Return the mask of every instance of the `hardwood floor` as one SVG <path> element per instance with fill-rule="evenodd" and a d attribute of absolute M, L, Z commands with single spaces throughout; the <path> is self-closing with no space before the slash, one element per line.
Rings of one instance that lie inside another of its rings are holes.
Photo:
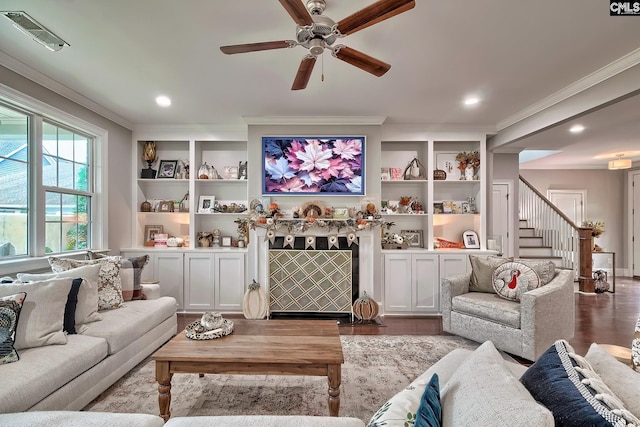
<path fill-rule="evenodd" d="M 640 312 L 640 280 L 626 277 L 616 277 L 616 293 L 592 294 L 575 293 L 576 320 L 575 337 L 569 341 L 578 354 L 584 355 L 592 342 L 604 344 L 612 344 L 629 347 L 634 334 L 634 328 Z M 427 317 L 383 316 L 383 326 L 371 325 L 352 325 L 346 322 L 340 325 L 339 330 L 341 335 L 438 335 L 443 334 L 441 317 Z M 200 318 L 201 314 L 190 314 L 178 313 L 178 327 L 180 331 L 189 323 Z M 225 315 L 228 319 L 243 318 L 243 315 Z"/>

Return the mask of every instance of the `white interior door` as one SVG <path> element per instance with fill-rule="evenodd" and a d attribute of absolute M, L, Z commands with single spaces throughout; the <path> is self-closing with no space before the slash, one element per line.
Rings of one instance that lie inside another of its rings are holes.
<path fill-rule="evenodd" d="M 496 236 L 502 236 L 502 249 L 504 256 L 514 256 L 513 227 L 514 219 L 514 215 L 510 198 L 511 188 L 512 186 L 510 182 L 493 181 L 491 204 L 491 229 L 490 234 Z"/>
<path fill-rule="evenodd" d="M 586 197 L 586 190 L 548 190 L 547 197 L 554 205 L 579 227 L 584 219 L 584 209 Z"/>

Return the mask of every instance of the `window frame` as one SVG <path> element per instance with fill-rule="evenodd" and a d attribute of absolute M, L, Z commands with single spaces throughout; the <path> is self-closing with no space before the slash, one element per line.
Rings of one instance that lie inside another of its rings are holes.
<path fill-rule="evenodd" d="M 72 130 L 93 139 L 89 162 L 91 170 L 90 181 L 94 184 L 91 193 L 92 202 L 89 210 L 91 227 L 91 245 L 86 249 L 98 249 L 108 247 L 108 234 L 107 161 L 108 133 L 105 129 L 6 86 L 0 84 L 0 100 L 8 106 L 30 116 L 29 141 L 29 183 L 28 253 L 24 255 L 12 256 L 6 259 L 0 259 L 0 276 L 18 272 L 43 269 L 49 267 L 47 258 L 50 254 L 45 253 L 45 193 L 47 189 L 59 189 L 59 187 L 44 187 L 42 177 L 42 127 L 44 121 Z M 83 250 L 58 252 L 66 257 L 78 257 L 87 252 Z"/>

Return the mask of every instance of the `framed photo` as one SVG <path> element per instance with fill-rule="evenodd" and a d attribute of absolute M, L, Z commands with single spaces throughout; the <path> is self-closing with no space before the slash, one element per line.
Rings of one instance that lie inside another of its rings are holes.
<path fill-rule="evenodd" d="M 434 202 L 433 205 L 433 213 L 436 214 L 443 214 L 444 212 L 444 207 L 442 202 Z"/>
<path fill-rule="evenodd" d="M 467 202 L 462 202 L 462 212 L 463 214 L 467 214 L 474 213 L 471 211 L 470 204 Z"/>
<path fill-rule="evenodd" d="M 247 170 L 247 161 L 242 162 L 241 160 L 239 163 L 237 175 L 237 179 L 246 180 L 248 171 Z"/>
<path fill-rule="evenodd" d="M 391 180 L 403 180 L 402 171 L 402 169 L 400 168 L 390 168 L 389 171 L 390 169 Z"/>
<path fill-rule="evenodd" d="M 158 205 L 157 212 L 174 212 L 174 202 L 172 201 L 162 200 L 164 201 L 160 201 Z"/>
<path fill-rule="evenodd" d="M 446 172 L 446 176 L 445 180 L 450 181 L 459 180 L 460 176 L 460 172 L 458 168 L 459 163 L 456 159 L 458 152 L 437 152 L 436 155 L 436 169 L 440 170 L 444 170 Z"/>
<path fill-rule="evenodd" d="M 422 248 L 424 247 L 423 234 L 423 230 L 401 230 L 401 235 L 403 235 L 409 247 L 415 247 Z"/>
<path fill-rule="evenodd" d="M 171 179 L 175 178 L 177 168 L 178 160 L 161 160 L 159 164 L 158 172 L 157 174 L 157 178 L 171 178 Z"/>
<path fill-rule="evenodd" d="M 237 166 L 224 166 L 224 173 L 223 178 L 229 180 L 234 180 L 238 179 L 239 175 L 238 176 L 239 167 Z"/>
<path fill-rule="evenodd" d="M 333 210 L 333 219 L 348 219 L 349 215 L 348 208 L 344 207 L 334 207 Z"/>
<path fill-rule="evenodd" d="M 465 230 L 463 233 L 463 241 L 465 248 L 470 249 L 479 249 L 480 245 L 478 236 L 476 232 L 472 230 Z"/>
<path fill-rule="evenodd" d="M 229 236 L 222 236 L 221 241 L 221 245 L 224 247 L 231 247 L 232 245 L 232 238 Z"/>
<path fill-rule="evenodd" d="M 215 200 L 215 196 L 200 196 L 199 200 L 198 209 L 198 213 L 213 213 L 214 211 Z"/>
<path fill-rule="evenodd" d="M 387 181 L 391 179 L 390 170 L 388 167 L 382 167 L 381 170 L 381 180 L 383 181 Z"/>
<path fill-rule="evenodd" d="M 156 234 L 162 234 L 163 232 L 163 226 L 161 225 L 145 225 L 145 243 L 148 242 L 153 242 Z"/>

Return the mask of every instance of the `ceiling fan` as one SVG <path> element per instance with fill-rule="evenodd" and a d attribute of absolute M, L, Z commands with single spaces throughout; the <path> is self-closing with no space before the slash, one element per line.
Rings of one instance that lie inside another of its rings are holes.
<path fill-rule="evenodd" d="M 340 44 L 334 45 L 336 39 L 351 34 L 411 9 L 415 6 L 415 0 L 381 0 L 347 17 L 336 23 L 328 17 L 322 14 L 326 6 L 325 0 L 308 0 L 304 6 L 300 0 L 278 0 L 297 24 L 296 31 L 296 40 L 273 41 L 223 46 L 219 49 L 226 54 L 233 54 L 303 46 L 310 52 L 302 59 L 292 86 L 292 90 L 298 90 L 306 88 L 315 64 L 317 57 L 323 53 L 325 49 L 330 50 L 333 56 L 352 65 L 379 77 L 383 75 L 390 69 L 390 65 L 356 50 Z"/>

